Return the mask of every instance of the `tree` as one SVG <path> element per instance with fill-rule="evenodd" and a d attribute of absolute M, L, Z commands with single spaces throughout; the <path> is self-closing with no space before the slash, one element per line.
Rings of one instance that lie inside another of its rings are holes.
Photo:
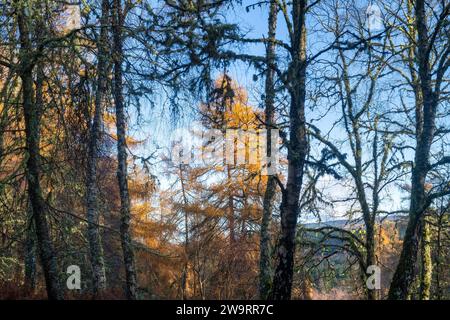
<path fill-rule="evenodd" d="M 440 202 L 435 213 L 430 220 L 435 221 L 434 227 L 435 233 L 435 239 L 433 239 L 435 256 L 434 254 L 435 265 L 434 268 L 435 296 L 437 300 L 442 300 L 445 296 L 444 288 L 449 282 L 448 272 L 445 272 L 445 261 L 448 261 L 448 250 L 446 253 L 444 248 L 448 247 L 448 242 L 444 239 L 448 239 L 449 225 L 449 215 L 450 203 L 444 196 Z"/>
<path fill-rule="evenodd" d="M 334 11 L 331 21 L 324 26 L 333 33 L 334 38 L 338 39 L 343 29 L 353 32 L 367 39 L 364 51 L 359 45 L 353 49 L 336 46 L 337 58 L 330 57 L 330 62 L 323 62 L 330 66 L 326 77 L 332 81 L 329 87 L 331 92 L 320 92 L 325 102 L 336 95 L 337 107 L 342 113 L 326 133 L 322 133 L 315 125 L 311 124 L 310 135 L 324 146 L 322 153 L 329 153 L 337 160 L 337 164 L 345 171 L 337 177 L 343 180 L 342 185 L 343 190 L 337 199 L 330 200 L 330 202 L 348 202 L 349 221 L 359 218 L 355 214 L 361 213 L 365 231 L 363 239 L 351 234 L 348 230 L 332 227 L 323 227 L 320 231 L 330 238 L 335 234 L 349 243 L 349 252 L 357 258 L 363 286 L 367 278 L 367 267 L 377 265 L 376 250 L 376 225 L 383 206 L 383 196 L 404 173 L 399 169 L 403 164 L 398 159 L 400 153 L 392 148 L 396 135 L 389 131 L 389 125 L 379 122 L 385 112 L 379 102 L 382 98 L 381 81 L 386 72 L 384 63 L 377 56 L 380 51 L 382 56 L 386 45 L 386 38 L 379 40 L 383 31 L 377 30 L 377 36 L 373 39 L 373 31 L 365 28 L 366 20 L 359 15 L 352 17 L 350 13 L 354 4 L 342 4 L 338 1 L 331 5 L 328 11 Z M 377 299 L 377 290 L 367 290 L 367 299 Z M 350 179 L 352 185 L 350 195 L 345 195 L 345 189 Z M 349 17 L 345 19 L 341 18 L 342 11 L 347 12 Z M 345 132 L 339 140 L 341 129 Z M 339 112 L 327 107 L 328 111 Z M 330 167 L 336 167 L 336 163 L 332 163 Z M 335 123 L 340 125 L 337 129 Z M 332 88 L 336 87 L 336 93 Z M 335 105 L 334 99 L 331 105 Z"/>
<path fill-rule="evenodd" d="M 428 220 L 427 216 L 423 216 L 421 224 L 421 240 L 420 238 L 421 246 L 420 250 L 421 256 L 421 263 L 420 286 L 420 300 L 429 300 L 431 292 L 432 270 L 433 265 L 432 261 L 431 250 L 431 229 Z"/>
<path fill-rule="evenodd" d="M 93 273 L 93 289 L 94 295 L 101 294 L 106 288 L 106 280 L 104 260 L 99 230 L 99 218 L 97 182 L 97 167 L 99 152 L 99 145 L 101 141 L 101 137 L 100 133 L 103 114 L 103 108 L 107 95 L 107 79 L 108 43 L 109 0 L 102 0 L 102 9 L 100 23 L 100 33 L 99 40 L 97 44 L 98 49 L 97 56 L 97 86 L 96 90 L 94 115 L 90 129 L 90 139 L 88 149 L 88 154 L 86 178 L 86 200 L 87 204 L 88 236 L 90 248 L 91 261 Z"/>
<path fill-rule="evenodd" d="M 128 299 L 134 300 L 138 298 L 138 292 L 136 270 L 132 245 L 132 237 L 130 233 L 130 226 L 131 214 L 130 209 L 131 203 L 128 189 L 127 158 L 126 127 L 125 108 L 123 94 L 123 78 L 122 74 L 123 54 L 123 29 L 125 16 L 122 9 L 121 0 L 114 0 L 112 9 L 113 21 L 112 25 L 114 60 L 114 86 L 113 93 L 116 112 L 117 144 L 117 153 L 118 161 L 117 176 L 120 193 L 121 213 L 121 220 L 120 233 L 126 277 L 126 294 Z"/>
<path fill-rule="evenodd" d="M 306 69 L 307 65 L 306 48 L 306 13 L 308 8 L 306 0 L 298 0 L 292 2 L 292 23 L 293 27 L 290 31 L 291 47 L 291 61 L 287 76 L 288 88 L 291 99 L 289 111 L 289 118 L 290 122 L 289 129 L 290 138 L 287 146 L 288 152 L 288 170 L 286 187 L 282 189 L 282 201 L 280 206 L 281 224 L 281 233 L 277 248 L 277 266 L 274 275 L 270 299 L 281 300 L 290 299 L 291 294 L 294 260 L 296 227 L 299 213 L 299 199 L 303 178 L 303 172 L 308 148 L 305 113 L 306 93 Z M 282 10 L 287 10 L 285 4 Z"/>
<path fill-rule="evenodd" d="M 272 217 L 273 205 L 276 189 L 276 181 L 274 175 L 268 175 L 267 184 L 264 195 L 263 208 L 263 212 L 261 224 L 260 249 L 260 273 L 259 294 L 261 299 L 267 298 L 270 292 L 272 276 L 271 245 L 270 228 Z M 274 42 L 276 38 L 275 36 L 277 21 L 278 7 L 276 1 L 270 1 L 270 5 L 268 21 L 268 38 L 269 42 L 266 45 L 266 60 L 265 101 L 265 126 L 268 134 L 266 141 L 267 157 L 269 158 L 275 150 L 272 150 L 272 136 L 268 133 L 275 127 L 274 120 L 275 86 L 274 82 L 275 72 L 272 66 L 276 64 L 275 49 L 276 47 Z"/>
<path fill-rule="evenodd" d="M 443 3 L 432 9 L 436 14 L 431 27 L 427 17 L 427 10 L 428 6 L 425 0 L 417 0 L 413 1 L 407 1 L 407 18 L 414 20 L 414 29 L 410 26 L 407 30 L 409 53 L 403 60 L 407 65 L 411 75 L 405 77 L 414 90 L 415 100 L 415 135 L 414 162 L 411 174 L 411 185 L 409 215 L 409 222 L 404 239 L 402 253 L 391 284 L 389 295 L 389 299 L 406 299 L 414 278 L 414 269 L 416 264 L 418 249 L 418 227 L 424 213 L 434 199 L 449 193 L 448 185 L 430 194 L 426 191 L 427 177 L 431 169 L 437 166 L 443 165 L 448 162 L 447 158 L 438 159 L 436 163 L 430 164 L 433 140 L 443 133 L 435 127 L 438 114 L 438 108 L 443 98 L 442 86 L 450 66 L 449 58 L 450 48 L 442 44 L 448 43 L 448 26 L 445 22 L 450 14 L 450 4 Z M 431 53 L 437 51 L 436 57 Z"/>
<path fill-rule="evenodd" d="M 22 94 L 23 112 L 25 121 L 26 139 L 26 144 L 28 153 L 27 170 L 28 191 L 32 208 L 37 237 L 40 259 L 43 267 L 46 283 L 47 293 L 49 299 L 60 299 L 62 296 L 59 287 L 56 266 L 55 254 L 49 232 L 44 201 L 42 197 L 40 182 L 40 165 L 39 128 L 40 126 L 38 105 L 35 100 L 35 89 L 33 83 L 33 71 L 36 66 L 36 56 L 38 53 L 33 50 L 30 38 L 31 36 L 28 27 L 31 17 L 25 13 L 36 10 L 40 14 L 42 9 L 38 7 L 27 7 L 27 3 L 20 2 L 16 2 L 17 10 L 17 18 L 19 31 L 20 51 L 20 62 L 18 72 L 22 82 Z M 34 17 L 38 19 L 43 19 L 43 17 Z"/>

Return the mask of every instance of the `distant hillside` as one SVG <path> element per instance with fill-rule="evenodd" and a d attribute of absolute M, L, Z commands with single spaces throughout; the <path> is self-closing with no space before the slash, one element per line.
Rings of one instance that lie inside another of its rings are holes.
<path fill-rule="evenodd" d="M 309 229 L 317 229 L 325 227 L 331 227 L 351 230 L 352 229 L 357 229 L 363 227 L 364 225 L 362 218 L 358 218 L 360 219 L 355 219 L 351 220 L 343 219 L 330 220 L 321 222 L 305 223 L 301 224 L 301 227 Z M 408 217 L 405 215 L 391 215 L 383 217 L 377 219 L 377 222 L 384 221 L 382 222 L 390 221 L 396 223 L 398 231 L 399 229 L 400 238 L 403 238 L 408 220 Z"/>

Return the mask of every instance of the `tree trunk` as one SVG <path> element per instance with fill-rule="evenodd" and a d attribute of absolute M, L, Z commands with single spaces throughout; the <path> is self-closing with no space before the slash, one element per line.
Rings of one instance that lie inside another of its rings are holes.
<path fill-rule="evenodd" d="M 276 189 L 276 182 L 274 176 L 269 173 L 263 201 L 263 212 L 261 224 L 260 247 L 260 262 L 259 291 L 260 299 L 266 299 L 270 292 L 272 276 L 271 250 L 270 239 L 270 228 L 272 217 L 273 205 Z M 266 142 L 267 158 L 269 159 L 273 151 L 271 149 L 272 144 L 270 131 L 274 126 L 274 107 L 275 93 L 274 82 L 275 72 L 272 66 L 275 62 L 275 43 L 274 45 L 277 21 L 277 14 L 278 10 L 276 1 L 272 0 L 270 3 L 270 9 L 268 23 L 268 43 L 266 47 L 266 52 L 267 66 L 265 88 L 265 118 L 267 135 Z"/>
<path fill-rule="evenodd" d="M 375 250 L 375 223 L 373 220 L 369 222 L 371 223 L 366 223 L 366 268 L 367 268 L 372 265 L 376 265 Z M 367 287 L 367 296 L 368 300 L 377 300 L 378 296 L 378 292 L 377 289 L 368 289 Z M 367 270 L 363 270 L 367 278 Z"/>
<path fill-rule="evenodd" d="M 24 261 L 25 269 L 25 290 L 27 295 L 33 294 L 35 289 L 36 283 L 36 250 L 35 229 L 34 225 L 32 208 L 31 203 L 29 203 L 27 213 L 27 224 L 25 246 L 25 257 Z"/>
<path fill-rule="evenodd" d="M 116 109 L 117 144 L 118 160 L 118 166 L 117 175 L 120 194 L 121 211 L 121 224 L 120 228 L 121 242 L 123 253 L 126 276 L 126 294 L 128 299 L 133 300 L 137 299 L 137 280 L 132 243 L 132 237 L 130 232 L 131 212 L 131 207 L 128 186 L 127 161 L 126 128 L 126 123 L 123 93 L 123 78 L 122 73 L 123 51 L 123 46 L 122 31 L 124 19 L 120 0 L 114 0 L 113 5 L 113 42 L 114 64 L 114 98 Z"/>
<path fill-rule="evenodd" d="M 437 225 L 436 254 L 436 266 L 435 270 L 436 278 L 436 299 L 441 300 L 443 296 L 444 291 L 442 287 L 441 278 L 441 272 L 445 273 L 445 264 L 443 260 L 444 255 L 443 244 L 443 232 L 445 232 L 445 217 L 447 213 L 448 205 L 445 209 L 441 206 L 441 210 L 439 213 Z M 442 264 L 444 264 L 444 268 L 441 267 Z"/>
<path fill-rule="evenodd" d="M 305 23 L 307 3 L 307 0 L 294 0 L 292 16 L 294 21 L 294 42 L 292 47 L 293 53 L 293 60 L 291 64 L 289 77 L 291 98 L 291 103 L 289 116 L 290 120 L 290 137 L 288 147 L 288 173 L 287 184 L 282 196 L 282 202 L 280 207 L 281 221 L 281 235 L 277 249 L 277 254 L 278 264 L 275 273 L 270 298 L 277 300 L 287 300 L 291 298 L 291 294 L 293 275 L 296 230 L 299 211 L 299 199 L 303 176 L 305 161 L 308 150 L 305 113 L 306 87 L 306 27 Z"/>
<path fill-rule="evenodd" d="M 93 121 L 90 130 L 90 139 L 88 147 L 88 155 L 86 179 L 86 190 L 87 212 L 88 227 L 87 228 L 93 276 L 93 290 L 94 296 L 101 295 L 106 288 L 106 280 L 105 267 L 99 227 L 99 214 L 97 194 L 98 193 L 97 178 L 97 165 L 99 153 L 100 135 L 103 107 L 106 95 L 107 67 L 107 57 L 108 51 L 107 47 L 108 35 L 108 31 L 107 27 L 109 12 L 109 0 L 102 0 L 102 16 L 100 21 L 101 27 L 98 45 L 97 82 L 97 88 L 95 100 L 95 107 Z"/>
<path fill-rule="evenodd" d="M 187 282 L 189 263 L 189 228 L 188 213 L 185 207 L 184 211 L 184 219 L 185 237 L 184 242 L 185 240 L 184 247 L 184 262 L 182 278 L 182 299 L 185 300 L 187 299 Z M 183 166 L 181 163 L 179 166 L 179 174 L 182 194 L 183 200 L 184 205 L 187 206 L 188 204 L 184 181 L 183 172 Z"/>
<path fill-rule="evenodd" d="M 416 136 L 417 144 L 415 150 L 415 161 L 412 173 L 412 181 L 409 217 L 408 225 L 403 242 L 403 246 L 399 262 L 393 277 L 389 292 L 389 299 L 406 299 L 414 279 L 414 272 L 417 258 L 418 246 L 418 229 L 422 215 L 427 208 L 427 200 L 425 188 L 426 178 L 429 168 L 430 151 L 434 136 L 437 101 L 435 94 L 432 89 L 431 74 L 430 70 L 428 46 L 428 33 L 426 21 L 425 6 L 424 0 L 416 0 L 415 6 L 415 10 L 417 34 L 417 56 L 419 73 L 421 101 L 416 101 L 417 106 L 416 123 Z"/>
<path fill-rule="evenodd" d="M 20 55 L 21 63 L 19 73 L 22 83 L 22 92 L 24 119 L 25 121 L 26 145 L 28 156 L 26 164 L 27 172 L 28 191 L 33 213 L 40 258 L 45 278 L 47 293 L 49 299 L 62 299 L 62 295 L 59 288 L 56 259 L 50 236 L 48 224 L 46 217 L 44 200 L 42 196 L 40 184 L 40 166 L 39 111 L 35 103 L 34 98 L 33 76 L 32 72 L 35 65 L 31 63 L 29 54 L 32 52 L 32 48 L 25 15 L 23 9 L 17 14 L 18 19 L 20 43 Z"/>
<path fill-rule="evenodd" d="M 421 234 L 422 232 L 421 241 L 421 268 L 420 291 L 420 300 L 429 300 L 431 292 L 432 270 L 431 240 L 431 227 L 427 220 L 425 215 L 422 220 L 422 227 Z"/>
<path fill-rule="evenodd" d="M 35 230 L 36 230 L 33 218 L 33 210 L 30 198 L 27 210 L 27 220 L 28 224 L 26 232 L 25 251 L 25 257 L 24 261 L 25 269 L 25 289 L 28 295 L 34 292 L 36 284 L 36 239 Z M 41 63 L 36 66 L 36 79 L 35 102 L 37 113 L 37 121 L 40 123 L 43 107 L 43 89 L 44 75 Z M 37 137 L 40 141 L 40 127 L 38 127 Z"/>
<path fill-rule="evenodd" d="M 39 153 L 39 143 L 37 110 L 33 101 L 33 83 L 31 70 L 26 70 L 21 73 L 23 96 L 23 103 L 25 123 L 26 139 L 26 144 L 28 153 L 27 166 L 27 174 L 28 190 L 31 203 L 39 248 L 39 253 L 44 272 L 48 297 L 50 299 L 58 299 L 62 298 L 59 290 L 56 266 L 56 259 L 51 240 L 46 217 L 44 200 L 42 197 L 40 184 Z"/>

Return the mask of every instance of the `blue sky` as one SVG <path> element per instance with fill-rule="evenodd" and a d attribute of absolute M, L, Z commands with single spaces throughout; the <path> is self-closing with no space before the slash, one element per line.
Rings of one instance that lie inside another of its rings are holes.
<path fill-rule="evenodd" d="M 143 109 L 144 125 L 130 126 L 130 132 L 132 136 L 145 141 L 135 152 L 145 157 L 154 152 L 156 145 L 162 147 L 160 153 L 168 149 L 171 135 L 176 128 L 188 127 L 195 117 L 195 108 L 200 102 L 195 100 L 189 111 L 182 113 L 182 117 L 174 124 L 168 111 L 168 106 L 164 95 L 156 96 L 156 107 L 151 110 L 147 107 Z M 267 16 L 268 8 L 264 6 L 252 9 L 247 12 L 244 7 L 251 1 L 244 1 L 244 5 L 229 11 L 226 19 L 230 22 L 238 23 L 246 32 L 248 38 L 261 38 L 267 35 Z M 256 83 L 253 79 L 254 70 L 244 63 L 235 63 L 230 66 L 228 70 L 229 75 L 242 86 L 246 88 L 249 94 L 249 104 L 255 106 L 260 105 L 259 93 L 262 87 L 263 82 L 260 78 Z M 324 177 L 322 184 L 327 186 L 327 194 L 337 199 L 338 195 L 347 196 L 347 185 L 349 181 L 337 182 L 329 177 Z M 396 188 L 390 188 L 389 193 L 391 200 L 387 202 L 389 206 L 386 210 L 400 210 L 403 194 Z M 333 210 L 324 210 L 322 219 L 328 219 L 339 218 L 349 207 L 345 204 L 337 204 Z M 331 112 L 327 116 L 314 124 L 325 132 L 329 130 L 340 114 Z M 153 172 L 158 177 L 161 184 L 161 189 L 167 188 L 173 180 L 163 175 L 163 168 L 156 158 Z M 277 25 L 277 38 L 286 40 L 287 36 L 286 27 L 281 13 Z M 264 45 L 249 45 L 244 48 L 246 53 L 258 55 L 264 55 Z M 321 47 L 323 38 L 309 38 L 310 47 L 314 50 Z M 308 111 L 308 119 L 310 120 L 319 116 L 324 106 Z M 333 131 L 333 138 L 345 138 L 344 131 L 338 128 Z M 304 212 L 304 220 L 311 221 L 315 218 Z M 312 152 L 319 152 L 319 148 L 315 147 Z"/>

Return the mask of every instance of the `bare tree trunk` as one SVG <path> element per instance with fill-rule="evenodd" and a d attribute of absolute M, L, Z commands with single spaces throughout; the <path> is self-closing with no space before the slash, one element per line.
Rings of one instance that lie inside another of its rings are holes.
<path fill-rule="evenodd" d="M 421 242 L 421 268 L 420 291 L 420 300 L 429 300 L 431 294 L 432 268 L 431 242 L 431 228 L 430 224 L 427 220 L 427 218 L 425 215 L 422 220 L 421 233 L 422 231 Z"/>
<path fill-rule="evenodd" d="M 373 220 L 370 224 L 366 224 L 366 268 L 370 267 L 368 266 L 376 265 L 375 252 L 375 224 Z M 378 291 L 375 289 L 368 289 L 367 287 L 367 296 L 368 300 L 376 300 Z M 366 273 L 366 270 L 363 270 L 364 273 Z"/>
<path fill-rule="evenodd" d="M 97 88 L 95 100 L 95 107 L 93 121 L 90 130 L 90 139 L 88 147 L 88 155 L 86 179 L 86 191 L 88 230 L 88 236 L 93 274 L 93 290 L 94 296 L 101 295 L 106 288 L 106 275 L 99 226 L 99 214 L 97 194 L 98 194 L 97 175 L 97 165 L 99 153 L 100 135 L 102 119 L 103 105 L 106 97 L 107 75 L 107 58 L 108 50 L 107 46 L 108 36 L 108 31 L 107 27 L 109 12 L 109 0 L 102 0 L 102 16 L 100 22 L 101 27 L 98 45 L 97 82 Z"/>
<path fill-rule="evenodd" d="M 417 258 L 418 246 L 418 229 L 422 215 L 428 206 L 425 188 L 426 178 L 429 168 L 430 151 L 434 136 L 437 102 L 436 95 L 432 88 L 428 46 L 428 32 L 426 20 L 425 5 L 424 0 L 416 0 L 415 5 L 415 10 L 417 34 L 417 49 L 418 71 L 420 83 L 420 91 L 421 101 L 416 101 L 416 137 L 417 143 L 415 151 L 415 164 L 412 171 L 412 183 L 408 226 L 405 233 L 401 255 L 389 291 L 389 299 L 406 299 L 411 286 L 414 280 L 414 272 Z"/>
<path fill-rule="evenodd" d="M 128 186 L 127 161 L 126 128 L 126 120 L 123 93 L 123 78 L 122 73 L 123 51 L 123 43 L 122 32 L 124 19 L 120 0 L 114 0 L 113 5 L 113 41 L 114 63 L 114 97 L 116 109 L 117 142 L 118 162 L 118 169 L 117 174 L 120 194 L 121 210 L 121 223 L 120 230 L 126 277 L 126 294 L 128 299 L 133 300 L 137 299 L 137 280 L 132 243 L 132 237 L 130 232 L 131 212 L 131 207 Z"/>
<path fill-rule="evenodd" d="M 35 234 L 36 230 L 33 218 L 33 210 L 30 197 L 28 197 L 29 202 L 27 210 L 27 220 L 28 224 L 26 232 L 25 253 L 25 287 L 27 294 L 31 294 L 34 292 L 36 284 L 36 236 Z M 43 89 L 44 75 L 41 64 L 37 64 L 36 67 L 36 79 L 35 102 L 37 113 L 37 121 L 40 122 L 43 106 Z M 38 127 L 38 131 L 37 134 L 39 140 L 40 138 L 40 127 Z"/>
<path fill-rule="evenodd" d="M 39 248 L 39 253 L 44 272 L 48 297 L 50 299 L 58 299 L 62 298 L 59 290 L 57 270 L 56 269 L 56 258 L 51 240 L 46 217 L 44 200 L 41 193 L 39 167 L 39 139 L 37 131 L 39 124 L 37 121 L 37 115 L 35 105 L 32 100 L 33 81 L 31 71 L 26 71 L 21 74 L 23 89 L 23 95 L 24 115 L 26 128 L 28 157 L 27 164 L 27 171 L 28 191 L 33 210 L 33 214 Z"/>
<path fill-rule="evenodd" d="M 24 9 L 20 8 L 17 15 L 19 28 L 20 46 L 20 68 L 19 73 L 22 83 L 22 92 L 24 119 L 25 121 L 26 145 L 28 155 L 27 164 L 27 177 L 29 198 L 32 206 L 40 259 L 42 264 L 46 284 L 47 294 L 49 299 L 62 299 L 62 295 L 59 288 L 55 254 L 52 243 L 50 238 L 50 234 L 45 212 L 45 205 L 41 190 L 40 181 L 40 164 L 39 111 L 34 100 L 33 71 L 35 64 L 31 62 L 31 58 L 29 55 L 32 51 L 32 47 L 29 35 Z"/>
<path fill-rule="evenodd" d="M 42 196 L 40 184 L 39 153 L 39 144 L 37 111 L 33 99 L 33 82 L 31 70 L 25 70 L 21 72 L 24 115 L 25 120 L 28 157 L 27 164 L 27 172 L 28 190 L 33 210 L 33 214 L 39 247 L 39 252 L 46 282 L 48 299 L 57 299 L 61 298 L 58 285 L 55 255 L 51 241 L 45 211 L 45 205 Z"/>
<path fill-rule="evenodd" d="M 277 252 L 278 264 L 274 275 L 273 286 L 270 296 L 271 299 L 280 300 L 287 300 L 291 298 L 291 294 L 293 275 L 296 230 L 299 211 L 299 199 L 303 178 L 304 167 L 308 148 L 305 113 L 306 87 L 306 27 L 305 23 L 307 3 L 307 0 L 294 0 L 292 5 L 293 9 L 292 15 L 294 22 L 294 42 L 292 47 L 293 55 L 293 59 L 289 72 L 290 82 L 291 103 L 289 116 L 290 120 L 290 137 L 288 147 L 288 171 L 287 186 L 283 192 L 280 210 L 281 218 L 281 236 L 278 243 Z"/>
<path fill-rule="evenodd" d="M 263 201 L 263 212 L 261 224 L 260 247 L 260 264 L 259 287 L 259 295 L 261 299 L 266 299 L 270 292 L 272 277 L 271 248 L 270 241 L 270 228 L 272 217 L 273 205 L 276 189 L 276 183 L 274 175 L 269 174 Z M 274 81 L 275 73 L 273 66 L 275 63 L 275 37 L 277 21 L 277 14 L 278 10 L 276 1 L 272 0 L 270 3 L 270 7 L 268 23 L 268 43 L 266 49 L 267 66 L 265 88 L 265 117 L 267 136 L 266 142 L 267 154 L 268 160 L 273 152 L 271 149 L 272 144 L 270 131 L 274 126 L 274 106 L 275 94 Z"/>

